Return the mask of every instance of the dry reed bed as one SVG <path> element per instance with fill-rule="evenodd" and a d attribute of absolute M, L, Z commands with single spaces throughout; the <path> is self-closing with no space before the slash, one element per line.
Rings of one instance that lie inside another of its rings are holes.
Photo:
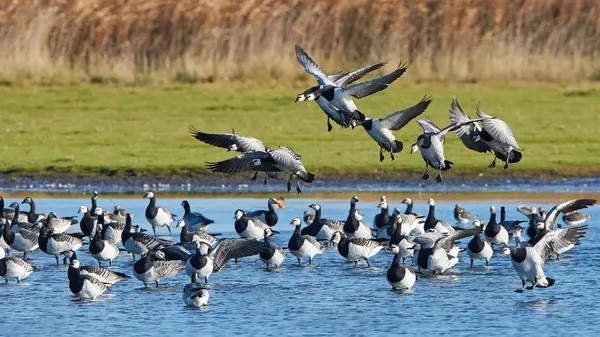
<path fill-rule="evenodd" d="M 134 81 L 145 78 L 180 79 L 234 79 L 250 77 L 305 78 L 294 57 L 293 44 L 299 43 L 330 71 L 384 59 L 396 64 L 401 58 L 413 64 L 409 76 L 419 78 L 471 80 L 488 79 L 583 80 L 600 78 L 600 0 L 472 0 L 434 1 L 388 0 L 288 0 L 5 0 L 0 2 L 0 77 L 33 79 L 63 77 L 87 80 L 93 77 L 112 78 L 121 81 Z"/>

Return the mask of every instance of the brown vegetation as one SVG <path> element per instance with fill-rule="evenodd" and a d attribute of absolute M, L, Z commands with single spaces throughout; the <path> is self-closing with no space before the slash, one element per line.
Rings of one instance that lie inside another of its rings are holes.
<path fill-rule="evenodd" d="M 409 75 L 415 79 L 422 78 L 472 80 L 488 79 L 581 80 L 600 80 L 600 0 L 357 0 L 100 0 L 5 0 L 0 2 L 0 76 L 6 79 L 29 78 L 36 80 L 48 78 L 101 81 L 107 80 L 134 81 L 149 79 L 170 79 L 188 81 L 258 77 L 296 78 L 303 73 L 294 58 L 293 45 L 298 42 L 329 71 L 346 69 L 356 65 L 386 59 L 396 63 L 403 59 L 413 64 Z"/>

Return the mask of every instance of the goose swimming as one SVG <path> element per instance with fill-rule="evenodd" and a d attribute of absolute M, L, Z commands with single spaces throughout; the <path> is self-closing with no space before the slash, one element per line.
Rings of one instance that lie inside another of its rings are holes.
<path fill-rule="evenodd" d="M 433 274 L 442 273 L 454 266 L 459 260 L 456 255 L 457 249 L 455 242 L 460 239 L 479 234 L 482 230 L 481 226 L 475 228 L 457 231 L 447 236 L 436 236 L 422 235 L 414 240 L 420 245 L 417 257 L 417 262 L 419 269 L 425 269 L 431 271 Z M 433 232 L 429 234 L 435 234 L 440 235 L 439 233 Z"/>
<path fill-rule="evenodd" d="M 307 235 L 301 235 L 301 222 L 300 218 L 296 217 L 289 224 L 295 226 L 294 232 L 290 238 L 288 244 L 288 249 L 292 255 L 296 256 L 300 266 L 302 258 L 308 258 L 309 264 L 312 264 L 312 260 L 315 256 L 324 252 L 324 248 L 320 245 L 318 241 L 311 236 Z"/>
<path fill-rule="evenodd" d="M 405 266 L 400 262 L 401 257 L 400 248 L 395 245 L 391 245 L 391 250 L 394 255 L 394 257 L 387 271 L 386 275 L 386 279 L 395 291 L 396 290 L 406 291 L 412 288 L 417 279 L 416 273 L 412 269 Z"/>
<path fill-rule="evenodd" d="M 144 194 L 143 198 L 151 199 L 150 200 L 145 212 L 145 217 L 152 227 L 154 235 L 156 237 L 156 227 L 161 227 L 166 226 L 168 230 L 170 235 L 172 235 L 171 230 L 169 225 L 173 222 L 176 215 L 174 215 L 164 207 L 160 206 L 156 206 L 156 200 L 154 192 L 148 192 Z"/>
<path fill-rule="evenodd" d="M 412 120 L 424 112 L 432 101 L 429 97 L 425 96 L 420 102 L 406 109 L 396 111 L 384 118 L 377 118 L 375 119 L 367 118 L 360 123 L 368 134 L 380 147 L 379 158 L 380 162 L 384 160 L 383 150 L 389 151 L 391 160 L 395 160 L 394 153 L 399 153 L 403 148 L 403 143 L 397 140 L 391 131 L 397 131 L 404 127 Z"/>
<path fill-rule="evenodd" d="M 208 305 L 208 301 L 210 297 L 209 290 L 203 285 L 198 284 L 194 283 L 189 283 L 184 287 L 182 295 L 182 299 L 186 306 L 198 308 L 206 307 Z"/>

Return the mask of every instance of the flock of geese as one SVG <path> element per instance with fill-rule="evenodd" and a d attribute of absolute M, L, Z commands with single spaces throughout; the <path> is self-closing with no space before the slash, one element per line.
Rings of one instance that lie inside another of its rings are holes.
<path fill-rule="evenodd" d="M 379 160 L 384 161 L 384 151 L 389 153 L 391 160 L 404 148 L 403 142 L 396 139 L 392 131 L 399 131 L 411 121 L 421 115 L 431 103 L 431 98 L 426 96 L 413 106 L 396 111 L 383 118 L 370 118 L 357 108 L 353 98 L 360 99 L 371 95 L 383 90 L 404 74 L 408 67 L 402 63 L 391 73 L 366 81 L 356 82 L 365 75 L 384 66 L 388 62 L 381 62 L 351 71 L 327 75 L 311 57 L 297 44 L 295 48 L 297 60 L 307 73 L 315 77 L 318 84 L 300 93 L 296 98 L 296 102 L 307 101 L 314 101 L 326 115 L 328 132 L 332 130 L 332 120 L 342 128 L 354 128 L 360 125 L 379 147 Z M 423 131 L 411 147 L 410 153 L 419 151 L 425 163 L 425 171 L 421 179 L 429 179 L 429 166 L 437 171 L 436 182 L 442 182 L 442 171 L 450 170 L 454 163 L 444 157 L 444 142 L 448 132 L 453 131 L 468 149 L 481 153 L 492 152 L 495 156 L 489 167 L 494 167 L 498 158 L 503 161 L 505 169 L 522 159 L 522 152 L 510 127 L 507 123 L 476 108 L 477 119 L 471 119 L 461 108 L 455 96 L 450 105 L 449 113 L 450 125 L 440 128 L 426 117 L 416 120 Z M 207 167 L 213 172 L 229 173 L 254 172 L 251 180 L 256 180 L 258 172 L 265 172 L 264 185 L 271 178 L 278 178 L 277 173 L 281 172 L 289 175 L 287 190 L 291 191 L 291 180 L 296 176 L 296 192 L 301 193 L 300 180 L 309 183 L 314 182 L 315 176 L 307 171 L 302 163 L 302 157 L 289 147 L 282 147 L 274 150 L 256 138 L 230 133 L 205 133 L 191 127 L 190 132 L 195 138 L 208 144 L 242 153 L 232 158 L 217 162 L 207 162 Z"/>
<path fill-rule="evenodd" d="M 343 220 L 325 218 L 320 204 L 315 202 L 308 206 L 314 213 L 307 211 L 300 217 L 293 218 L 290 223 L 294 230 L 286 247 L 277 247 L 271 241 L 271 237 L 280 233 L 274 229 L 280 220 L 275 209 L 286 207 L 284 198 L 269 198 L 266 209 L 253 211 L 235 210 L 233 227 L 239 238 L 219 238 L 221 234 L 208 232 L 213 221 L 199 212 L 193 212 L 188 201 L 181 202 L 185 214 L 179 218 L 164 207 L 157 206 L 155 193 L 149 191 L 143 195 L 149 200 L 144 214 L 155 235 L 148 235 L 138 226 L 133 226 L 131 214 L 117 205 L 112 213 L 97 207 L 98 193 L 92 192 L 90 207 L 80 206 L 81 217 L 58 217 L 53 212 L 37 213 L 34 200 L 28 197 L 21 202 L 30 208 L 23 212 L 18 201 L 5 208 L 4 199 L 0 197 L 0 248 L 0 277 L 21 281 L 37 269 L 28 262 L 28 255 L 37 250 L 54 257 L 57 265 L 70 261 L 67 274 L 68 286 L 73 294 L 87 301 L 102 295 L 113 284 L 131 278 L 126 273 L 114 271 L 111 267 L 113 261 L 128 252 L 133 258 L 131 274 L 147 287 L 150 282 L 158 287 L 160 280 L 178 275 L 183 270 L 191 279 L 183 289 L 182 300 L 187 306 L 202 307 L 207 305 L 209 297 L 208 279 L 223 269 L 230 260 L 256 256 L 270 269 L 280 267 L 286 260 L 286 251 L 295 257 L 298 265 L 305 261 L 310 264 L 327 250 L 333 250 L 355 266 L 364 261 L 370 267 L 370 258 L 382 251 L 389 251 L 393 256 L 385 277 L 394 290 L 404 291 L 412 288 L 420 274 L 442 274 L 455 266 L 463 250 L 470 257 L 472 267 L 477 259 L 487 263 L 497 254 L 508 254 L 523 286 L 516 292 L 553 286 L 556 281 L 544 274 L 545 261 L 555 259 L 578 244 L 588 228 L 584 223 L 590 217 L 577 211 L 595 205 L 595 199 L 576 199 L 560 203 L 547 212 L 542 208 L 518 206 L 518 210 L 526 216 L 527 220 L 506 220 L 506 208 L 501 208 L 499 221 L 494 206 L 490 207 L 490 217 L 486 223 L 458 204 L 454 210 L 455 226 L 436 217 L 434 199 L 428 201 L 429 209 L 426 215 L 416 214 L 412 198 L 400 201 L 407 206 L 403 211 L 397 207 L 390 211 L 387 198 L 382 196 L 377 207 L 381 209 L 370 224 L 357 207 L 358 196 L 351 197 L 347 218 Z M 180 231 L 178 242 L 156 237 L 156 227 L 166 227 L 170 233 L 173 222 Z M 97 266 L 81 266 L 77 254 L 88 254 L 97 261 Z M 470 238 L 465 247 L 459 247 L 458 240 Z M 565 227 L 556 224 L 561 214 Z"/>

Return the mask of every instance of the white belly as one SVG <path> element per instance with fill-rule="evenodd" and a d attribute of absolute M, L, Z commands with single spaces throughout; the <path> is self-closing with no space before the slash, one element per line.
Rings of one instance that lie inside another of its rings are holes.
<path fill-rule="evenodd" d="M 151 268 L 147 271 L 143 273 L 139 274 L 135 271 L 135 268 L 133 271 L 134 276 L 139 280 L 143 282 L 161 281 L 160 280 L 160 275 L 158 275 L 155 271 L 153 266 L 152 268 Z"/>
<path fill-rule="evenodd" d="M 405 274 L 403 278 L 403 279 L 398 282 L 390 282 L 388 279 L 388 282 L 394 289 L 407 290 L 411 289 L 416 281 L 416 276 L 411 270 L 403 266 L 403 268 L 405 268 Z"/>
<path fill-rule="evenodd" d="M 89 300 L 94 299 L 103 293 L 106 289 L 88 281 L 84 281 L 83 284 L 82 289 L 77 293 L 76 294 L 77 296 L 83 299 Z"/>
<path fill-rule="evenodd" d="M 285 259 L 285 253 L 280 249 L 276 249 L 273 255 L 270 259 L 266 260 L 259 256 L 260 260 L 264 263 L 274 267 L 277 267 L 281 265 Z"/>
<path fill-rule="evenodd" d="M 161 208 L 157 209 L 157 214 L 155 218 L 152 219 L 146 218 L 153 227 L 161 227 L 169 225 L 173 220 L 172 216 Z"/>
<path fill-rule="evenodd" d="M 92 255 L 96 260 L 101 261 L 113 261 L 119 254 L 119 250 L 117 246 L 115 245 L 110 244 L 107 242 L 105 242 L 105 246 L 103 250 L 100 253 L 96 254 L 92 254 Z"/>
<path fill-rule="evenodd" d="M 249 220 L 248 225 L 244 231 L 238 234 L 242 238 L 246 238 L 250 239 L 259 240 L 263 239 L 264 235 L 264 230 L 259 226 L 255 225 L 252 221 L 253 220 Z"/>
<path fill-rule="evenodd" d="M 489 260 L 493 255 L 493 250 L 491 246 L 488 242 L 484 242 L 484 247 L 481 252 L 476 253 L 469 250 L 467 245 L 466 251 L 467 253 L 472 259 L 477 260 Z"/>
<path fill-rule="evenodd" d="M 34 250 L 38 248 L 39 246 L 37 242 L 38 241 L 34 242 L 27 240 L 26 240 L 18 233 L 16 233 L 15 238 L 12 245 L 10 245 L 10 248 L 17 251 L 22 252 L 29 252 Z"/>
<path fill-rule="evenodd" d="M 379 252 L 383 247 L 384 246 L 378 246 L 372 249 L 370 249 L 367 247 L 362 246 L 353 244 L 354 243 L 349 243 L 348 257 L 347 257 L 349 261 L 357 261 L 364 258 L 369 258 L 373 256 Z"/>
<path fill-rule="evenodd" d="M 29 275 L 32 271 L 33 270 L 28 270 L 22 266 L 14 263 L 10 260 L 6 260 L 6 273 L 3 277 L 6 279 L 15 279 L 19 280 L 23 279 Z"/>
<path fill-rule="evenodd" d="M 320 253 L 320 248 L 314 245 L 307 241 L 305 241 L 299 250 L 290 250 L 291 253 L 295 256 L 301 258 L 311 258 Z"/>

